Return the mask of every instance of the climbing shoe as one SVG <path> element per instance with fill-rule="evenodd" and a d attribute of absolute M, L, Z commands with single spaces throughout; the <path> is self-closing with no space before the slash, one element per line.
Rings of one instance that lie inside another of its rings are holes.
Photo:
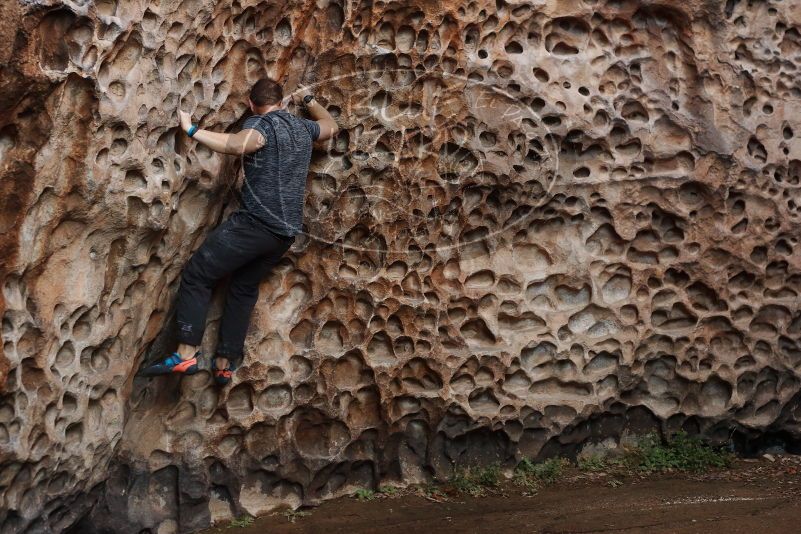
<path fill-rule="evenodd" d="M 224 386 L 230 383 L 233 373 L 235 367 L 232 363 L 230 358 L 226 358 L 228 361 L 227 365 L 221 369 L 217 368 L 217 357 L 212 358 L 212 375 L 214 378 L 216 384 L 220 386 Z"/>
<path fill-rule="evenodd" d="M 155 376 L 174 373 L 191 374 L 198 372 L 198 357 L 200 353 L 196 353 L 193 357 L 186 360 L 181 359 L 180 355 L 176 352 L 162 360 L 147 367 L 139 373 L 143 376 Z"/>

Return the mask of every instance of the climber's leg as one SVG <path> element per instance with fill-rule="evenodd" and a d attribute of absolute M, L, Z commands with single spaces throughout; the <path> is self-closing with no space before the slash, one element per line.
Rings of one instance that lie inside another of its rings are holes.
<path fill-rule="evenodd" d="M 193 255 L 183 271 L 176 306 L 179 348 L 177 352 L 142 371 L 147 375 L 164 374 L 174 372 L 193 372 L 197 370 L 197 348 L 202 340 L 207 312 L 214 287 L 217 281 L 246 264 L 263 255 L 265 251 L 265 236 L 270 235 L 265 229 L 248 214 L 240 211 L 234 213 L 225 221 L 209 234 L 201 246 Z"/>
<path fill-rule="evenodd" d="M 239 244 L 238 236 L 242 233 L 242 218 L 235 213 L 208 235 L 199 249 L 193 255 L 181 274 L 181 284 L 177 295 L 176 310 L 178 329 L 178 340 L 181 345 L 196 347 L 200 345 L 204 332 L 207 313 L 214 287 L 218 281 L 252 259 L 251 252 Z"/>
<path fill-rule="evenodd" d="M 253 309 L 257 301 L 260 283 L 288 250 L 295 238 L 282 239 L 272 234 L 268 234 L 263 237 L 266 252 L 260 257 L 242 266 L 232 274 L 228 290 L 221 324 L 214 371 L 217 382 L 223 385 L 230 379 L 231 372 L 242 359 L 245 338 Z"/>

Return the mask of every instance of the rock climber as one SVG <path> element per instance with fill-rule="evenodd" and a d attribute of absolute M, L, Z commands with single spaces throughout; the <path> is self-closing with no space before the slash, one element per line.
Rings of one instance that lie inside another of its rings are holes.
<path fill-rule="evenodd" d="M 173 354 L 144 369 L 141 374 L 148 376 L 174 373 L 193 374 L 199 371 L 200 346 L 204 331 L 206 316 L 214 286 L 223 277 L 230 276 L 216 351 L 212 360 L 212 375 L 218 385 L 230 383 L 233 371 L 242 362 L 245 338 L 253 308 L 257 300 L 260 282 L 291 246 L 301 229 L 306 181 L 313 142 L 327 140 L 338 132 L 338 125 L 330 114 L 306 88 L 291 95 L 297 105 L 303 105 L 314 120 L 298 117 L 284 110 L 283 86 L 265 77 L 254 84 L 249 95 L 249 105 L 253 115 L 246 119 L 240 132 L 233 134 L 219 133 L 199 128 L 185 111 L 178 111 L 179 126 L 190 138 L 219 153 L 243 156 L 244 182 L 241 191 L 241 206 L 209 234 L 183 270 L 176 305 L 179 345 Z"/>

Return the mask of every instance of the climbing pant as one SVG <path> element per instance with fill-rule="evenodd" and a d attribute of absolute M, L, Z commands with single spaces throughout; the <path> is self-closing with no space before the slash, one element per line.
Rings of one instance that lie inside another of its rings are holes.
<path fill-rule="evenodd" d="M 245 339 L 252 311 L 257 300 L 260 281 L 266 276 L 295 240 L 295 236 L 285 236 L 275 233 L 253 215 L 243 210 L 235 212 L 207 236 L 200 248 L 194 253 L 183 271 L 177 301 L 178 342 L 196 346 L 200 345 L 203 335 L 208 308 L 215 284 L 224 277 L 230 275 L 230 283 L 228 287 L 220 330 L 216 356 L 241 361 Z"/>

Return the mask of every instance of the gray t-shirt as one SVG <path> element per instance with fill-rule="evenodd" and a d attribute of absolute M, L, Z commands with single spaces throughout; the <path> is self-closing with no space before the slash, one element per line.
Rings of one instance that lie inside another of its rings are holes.
<path fill-rule="evenodd" d="M 301 232 L 305 189 L 313 142 L 319 137 L 320 129 L 317 122 L 295 116 L 283 110 L 276 110 L 263 115 L 253 115 L 244 122 L 243 129 L 252 129 L 260 132 L 265 141 L 264 147 L 243 157 L 245 179 L 242 188 L 242 200 L 243 208 L 261 220 L 273 231 L 284 236 L 292 236 Z"/>

